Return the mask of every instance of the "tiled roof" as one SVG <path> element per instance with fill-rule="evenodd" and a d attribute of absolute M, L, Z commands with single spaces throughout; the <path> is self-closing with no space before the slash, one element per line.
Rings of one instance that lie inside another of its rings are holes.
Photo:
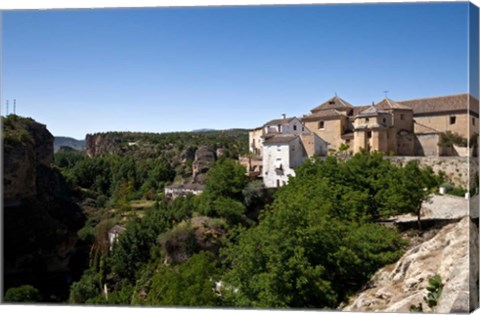
<path fill-rule="evenodd" d="M 285 134 L 273 134 L 275 135 L 265 136 L 264 145 L 267 144 L 283 143 L 287 143 L 299 137 L 297 136 L 299 135 Z"/>
<path fill-rule="evenodd" d="M 393 109 L 405 109 L 409 110 L 413 109 L 409 106 L 401 104 L 392 100 L 388 98 L 384 98 L 382 101 L 375 105 L 379 108 L 384 110 Z"/>
<path fill-rule="evenodd" d="M 380 108 L 377 106 L 371 105 L 371 106 L 358 113 L 357 116 L 367 117 L 370 116 L 377 116 L 380 114 L 384 114 L 389 113 L 384 110 Z"/>
<path fill-rule="evenodd" d="M 362 111 L 370 107 L 372 105 L 365 105 L 363 106 L 356 106 L 353 108 L 353 112 L 352 115 L 355 116 Z"/>
<path fill-rule="evenodd" d="M 334 109 L 328 109 L 326 110 L 322 110 L 303 117 L 302 120 L 303 121 L 310 121 L 314 120 L 330 118 L 334 117 L 338 117 L 342 115 L 343 114 Z"/>
<path fill-rule="evenodd" d="M 429 114 L 447 112 L 463 110 L 468 110 L 470 102 L 470 110 L 478 114 L 479 110 L 478 100 L 472 96 L 466 93 L 463 94 L 452 95 L 446 96 L 436 97 L 417 99 L 398 102 L 404 105 L 406 105 L 412 108 L 414 114 Z"/>
<path fill-rule="evenodd" d="M 290 123 L 292 120 L 296 118 L 297 117 L 289 117 L 291 118 L 279 119 L 272 120 L 268 122 L 263 126 L 270 125 L 281 125 Z"/>
<path fill-rule="evenodd" d="M 334 97 L 319 105 L 311 110 L 312 114 L 313 113 L 320 111 L 332 109 L 346 109 L 351 108 L 354 106 L 337 96 L 334 96 Z"/>

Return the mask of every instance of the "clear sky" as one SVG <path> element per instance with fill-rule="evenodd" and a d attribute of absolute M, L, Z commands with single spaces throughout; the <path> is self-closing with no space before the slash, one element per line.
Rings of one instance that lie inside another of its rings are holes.
<path fill-rule="evenodd" d="M 389 98 L 399 100 L 468 92 L 467 40 L 468 36 L 468 3 L 446 3 L 414 4 L 394 4 L 287 6 L 192 8 L 57 10 L 45 11 L 4 11 L 3 16 L 3 36 L 2 115 L 6 114 L 5 100 L 17 99 L 17 114 L 30 117 L 45 124 L 54 135 L 84 138 L 85 134 L 104 131 L 142 131 L 157 132 L 201 129 L 254 128 L 282 114 L 301 116 L 336 93 L 354 105 L 362 105 L 380 101 L 387 89 Z"/>

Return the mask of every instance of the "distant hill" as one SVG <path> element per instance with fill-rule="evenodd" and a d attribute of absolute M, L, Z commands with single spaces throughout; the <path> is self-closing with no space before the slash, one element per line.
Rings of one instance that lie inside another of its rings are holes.
<path fill-rule="evenodd" d="M 207 132 L 218 131 L 214 129 L 205 128 L 200 129 L 193 130 L 190 132 L 198 133 Z"/>
<path fill-rule="evenodd" d="M 67 137 L 55 136 L 54 139 L 54 152 L 57 152 L 62 146 L 65 147 L 69 147 L 74 149 L 78 151 L 84 151 L 85 149 L 85 141 L 83 140 L 78 140 L 73 138 Z"/>

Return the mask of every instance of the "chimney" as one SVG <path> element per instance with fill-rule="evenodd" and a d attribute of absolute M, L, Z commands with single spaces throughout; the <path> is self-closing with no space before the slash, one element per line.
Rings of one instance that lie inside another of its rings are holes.
<path fill-rule="evenodd" d="M 281 116 L 282 119 L 286 119 L 286 115 L 284 112 Z"/>

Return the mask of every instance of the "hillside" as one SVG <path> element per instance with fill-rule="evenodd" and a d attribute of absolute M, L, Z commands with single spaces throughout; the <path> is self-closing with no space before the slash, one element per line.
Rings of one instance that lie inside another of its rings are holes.
<path fill-rule="evenodd" d="M 89 134 L 86 135 L 85 143 L 86 155 L 93 157 L 108 154 L 131 155 L 139 158 L 156 157 L 163 155 L 174 155 L 181 151 L 200 146 L 210 146 L 213 150 L 222 149 L 229 156 L 237 156 L 248 151 L 248 130 L 244 129 L 233 129 L 229 130 L 188 132 L 153 133 L 131 132 L 113 132 Z"/>
<path fill-rule="evenodd" d="M 85 140 L 79 140 L 69 137 L 55 136 L 54 139 L 54 152 L 58 152 L 58 150 L 62 147 L 68 147 L 78 151 L 84 151 L 85 147 Z"/>

